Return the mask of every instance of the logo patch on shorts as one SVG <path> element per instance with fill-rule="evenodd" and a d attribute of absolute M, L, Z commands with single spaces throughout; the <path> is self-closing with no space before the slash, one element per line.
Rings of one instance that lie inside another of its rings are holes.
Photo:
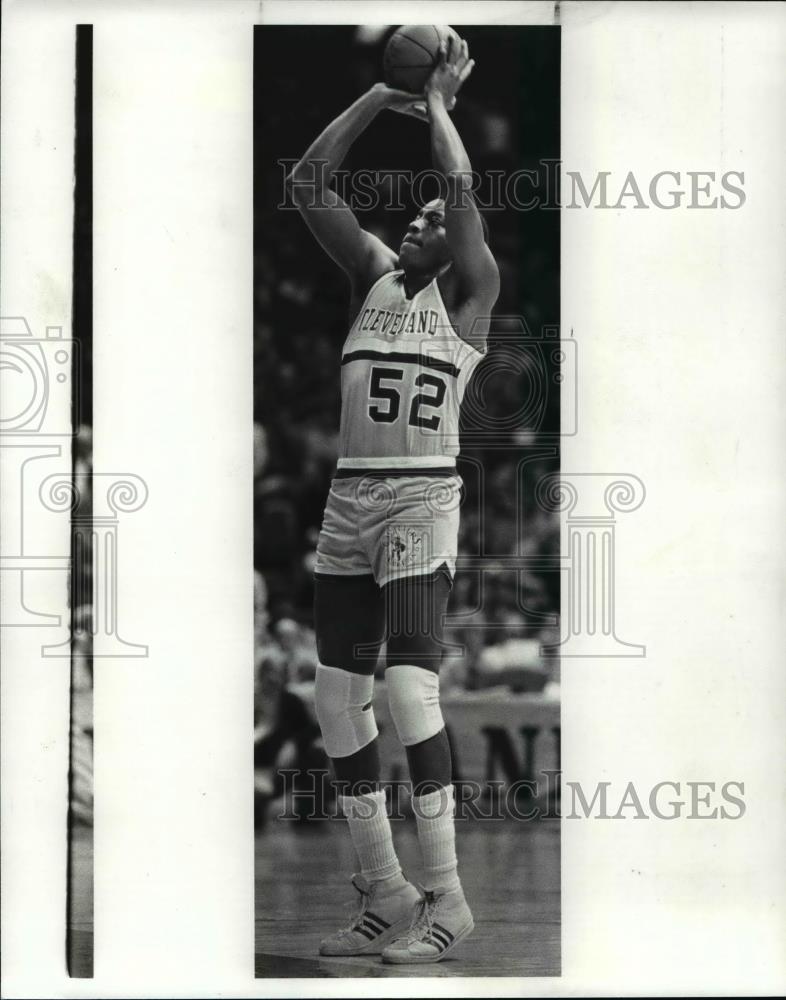
<path fill-rule="evenodd" d="M 387 558 L 389 566 L 397 568 L 409 567 L 423 557 L 425 548 L 424 541 L 424 533 L 413 528 L 407 528 L 389 527 L 387 541 Z"/>

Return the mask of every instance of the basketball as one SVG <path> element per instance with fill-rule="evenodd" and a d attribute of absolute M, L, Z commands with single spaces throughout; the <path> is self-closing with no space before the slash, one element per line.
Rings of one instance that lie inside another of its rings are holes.
<path fill-rule="evenodd" d="M 437 63 L 440 44 L 449 37 L 460 38 L 450 26 L 424 25 L 406 25 L 398 29 L 390 38 L 385 48 L 383 64 L 384 79 L 388 86 L 417 94 L 422 93 L 426 82 Z"/>

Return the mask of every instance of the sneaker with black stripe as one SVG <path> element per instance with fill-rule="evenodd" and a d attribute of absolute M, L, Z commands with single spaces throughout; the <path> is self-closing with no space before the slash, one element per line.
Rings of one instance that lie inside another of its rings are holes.
<path fill-rule="evenodd" d="M 326 938 L 320 944 L 319 953 L 324 956 L 348 956 L 381 953 L 385 946 L 404 933 L 411 920 L 413 909 L 420 897 L 416 888 L 400 873 L 381 882 L 369 882 L 360 875 L 353 875 L 352 883 L 360 896 L 360 909 L 349 925 Z"/>
<path fill-rule="evenodd" d="M 417 904 L 408 932 L 391 943 L 382 952 L 382 962 L 396 964 L 435 963 L 443 960 L 474 928 L 474 920 L 464 897 L 463 891 L 460 886 L 452 890 L 436 889 L 424 892 L 424 896 Z"/>

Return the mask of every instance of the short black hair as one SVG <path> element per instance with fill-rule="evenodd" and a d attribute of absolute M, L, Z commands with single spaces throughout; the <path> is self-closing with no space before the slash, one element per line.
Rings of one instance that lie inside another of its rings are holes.
<path fill-rule="evenodd" d="M 483 233 L 484 242 L 488 245 L 490 244 L 490 232 L 488 224 L 485 217 L 477 208 L 477 204 L 473 193 L 472 197 L 481 222 Z M 444 202 L 444 199 L 438 199 L 441 200 Z"/>

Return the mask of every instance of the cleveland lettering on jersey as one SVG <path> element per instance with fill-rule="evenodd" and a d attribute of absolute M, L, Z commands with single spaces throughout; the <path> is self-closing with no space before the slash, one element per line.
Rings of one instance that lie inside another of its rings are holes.
<path fill-rule="evenodd" d="M 344 469 L 364 459 L 391 459 L 398 466 L 420 466 L 455 460 L 459 447 L 459 425 L 460 407 L 468 378 L 483 355 L 460 338 L 452 326 L 435 278 L 408 300 L 400 268 L 383 274 L 371 288 L 348 334 L 342 354 L 342 410 L 338 469 Z"/>
<path fill-rule="evenodd" d="M 423 309 L 407 312 L 393 312 L 386 309 L 367 307 L 362 312 L 357 325 L 357 329 L 362 332 L 378 332 L 384 335 L 394 336 L 398 334 L 420 334 L 427 333 L 433 337 L 437 332 L 440 318 L 438 312 L 433 309 Z"/>

